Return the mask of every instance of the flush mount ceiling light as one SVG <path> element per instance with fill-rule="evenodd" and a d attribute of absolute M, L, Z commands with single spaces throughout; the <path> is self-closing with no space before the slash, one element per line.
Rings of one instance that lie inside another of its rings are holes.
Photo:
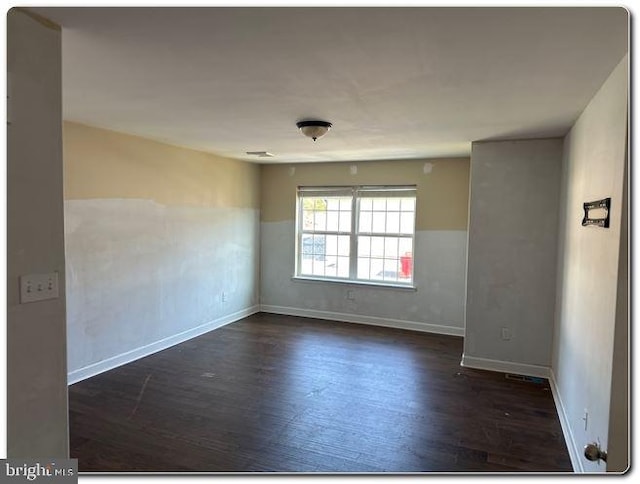
<path fill-rule="evenodd" d="M 296 124 L 300 131 L 306 136 L 311 138 L 315 141 L 326 134 L 332 126 L 330 122 L 315 120 L 299 121 Z"/>

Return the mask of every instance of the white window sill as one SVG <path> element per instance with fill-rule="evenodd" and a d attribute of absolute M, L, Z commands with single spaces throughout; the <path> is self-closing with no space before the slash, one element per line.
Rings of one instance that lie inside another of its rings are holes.
<path fill-rule="evenodd" d="M 363 281 L 359 281 L 347 279 L 318 278 L 307 276 L 294 276 L 290 279 L 294 281 L 316 283 L 337 283 L 356 286 L 364 286 L 388 289 L 396 289 L 410 291 L 417 291 L 417 286 L 406 284 L 397 284 L 381 282 Z"/>

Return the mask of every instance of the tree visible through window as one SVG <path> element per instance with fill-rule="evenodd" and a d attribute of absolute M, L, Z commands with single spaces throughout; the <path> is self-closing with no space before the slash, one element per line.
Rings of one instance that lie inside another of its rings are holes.
<path fill-rule="evenodd" d="M 399 285 L 413 285 L 414 230 L 416 203 L 415 186 L 358 186 L 354 187 L 300 187 L 298 191 L 296 276 L 328 279 L 349 280 Z"/>

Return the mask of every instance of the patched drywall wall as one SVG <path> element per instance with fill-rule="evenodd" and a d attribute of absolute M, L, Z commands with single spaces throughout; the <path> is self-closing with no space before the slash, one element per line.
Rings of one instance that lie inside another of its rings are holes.
<path fill-rule="evenodd" d="M 200 328 L 210 329 L 229 320 L 230 315 L 245 315 L 258 307 L 259 240 L 259 166 L 171 146 L 141 138 L 69 122 L 64 122 L 65 186 L 65 224 L 67 269 L 69 365 L 70 380 L 74 381 L 126 361 L 126 354 L 144 355 L 144 349 Z"/>
<path fill-rule="evenodd" d="M 562 139 L 475 142 L 472 147 L 469 239 L 467 267 L 467 294 L 465 320 L 464 365 L 497 369 L 501 366 L 510 365 L 532 375 L 538 371 L 544 374 L 551 364 L 551 346 L 554 316 L 557 231 L 562 153 Z"/>
<path fill-rule="evenodd" d="M 606 451 L 608 440 L 614 340 L 619 281 L 619 266 L 624 170 L 626 159 L 627 113 L 628 97 L 628 56 L 624 57 L 582 113 L 565 139 L 564 145 L 561 212 L 558 255 L 557 292 L 552 369 L 563 414 L 571 437 L 574 455 L 578 455 L 579 470 L 598 473 L 605 470 L 605 465 L 586 461 L 581 454 L 582 446 L 593 441 L 599 441 Z M 610 225 L 608 229 L 581 226 L 584 202 L 601 199 L 611 196 Z M 588 414 L 587 425 L 583 419 L 585 409 Z"/>
<path fill-rule="evenodd" d="M 439 159 L 435 160 L 275 165 L 263 165 L 262 171 L 261 276 L 261 308 L 268 311 L 391 326 L 461 335 L 463 326 L 466 238 L 469 172 L 469 159 Z M 371 185 L 376 184 L 417 184 L 417 200 L 414 275 L 416 290 L 398 289 L 339 283 L 293 280 L 295 263 L 295 222 L 296 190 L 298 186 L 345 185 Z"/>
<path fill-rule="evenodd" d="M 68 427 L 65 320 L 65 270 L 63 216 L 63 187 L 61 79 L 61 32 L 58 26 L 13 7 L 7 14 L 7 67 L 8 73 L 7 158 L 7 455 L 12 458 L 68 457 Z M 20 275 L 58 272 L 59 298 L 20 304 Z"/>

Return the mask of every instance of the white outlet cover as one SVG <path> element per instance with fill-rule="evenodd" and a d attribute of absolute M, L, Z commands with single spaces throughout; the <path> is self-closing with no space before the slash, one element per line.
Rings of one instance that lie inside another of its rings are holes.
<path fill-rule="evenodd" d="M 20 277 L 20 304 L 59 298 L 59 291 L 58 272 L 53 273 L 24 275 Z"/>

